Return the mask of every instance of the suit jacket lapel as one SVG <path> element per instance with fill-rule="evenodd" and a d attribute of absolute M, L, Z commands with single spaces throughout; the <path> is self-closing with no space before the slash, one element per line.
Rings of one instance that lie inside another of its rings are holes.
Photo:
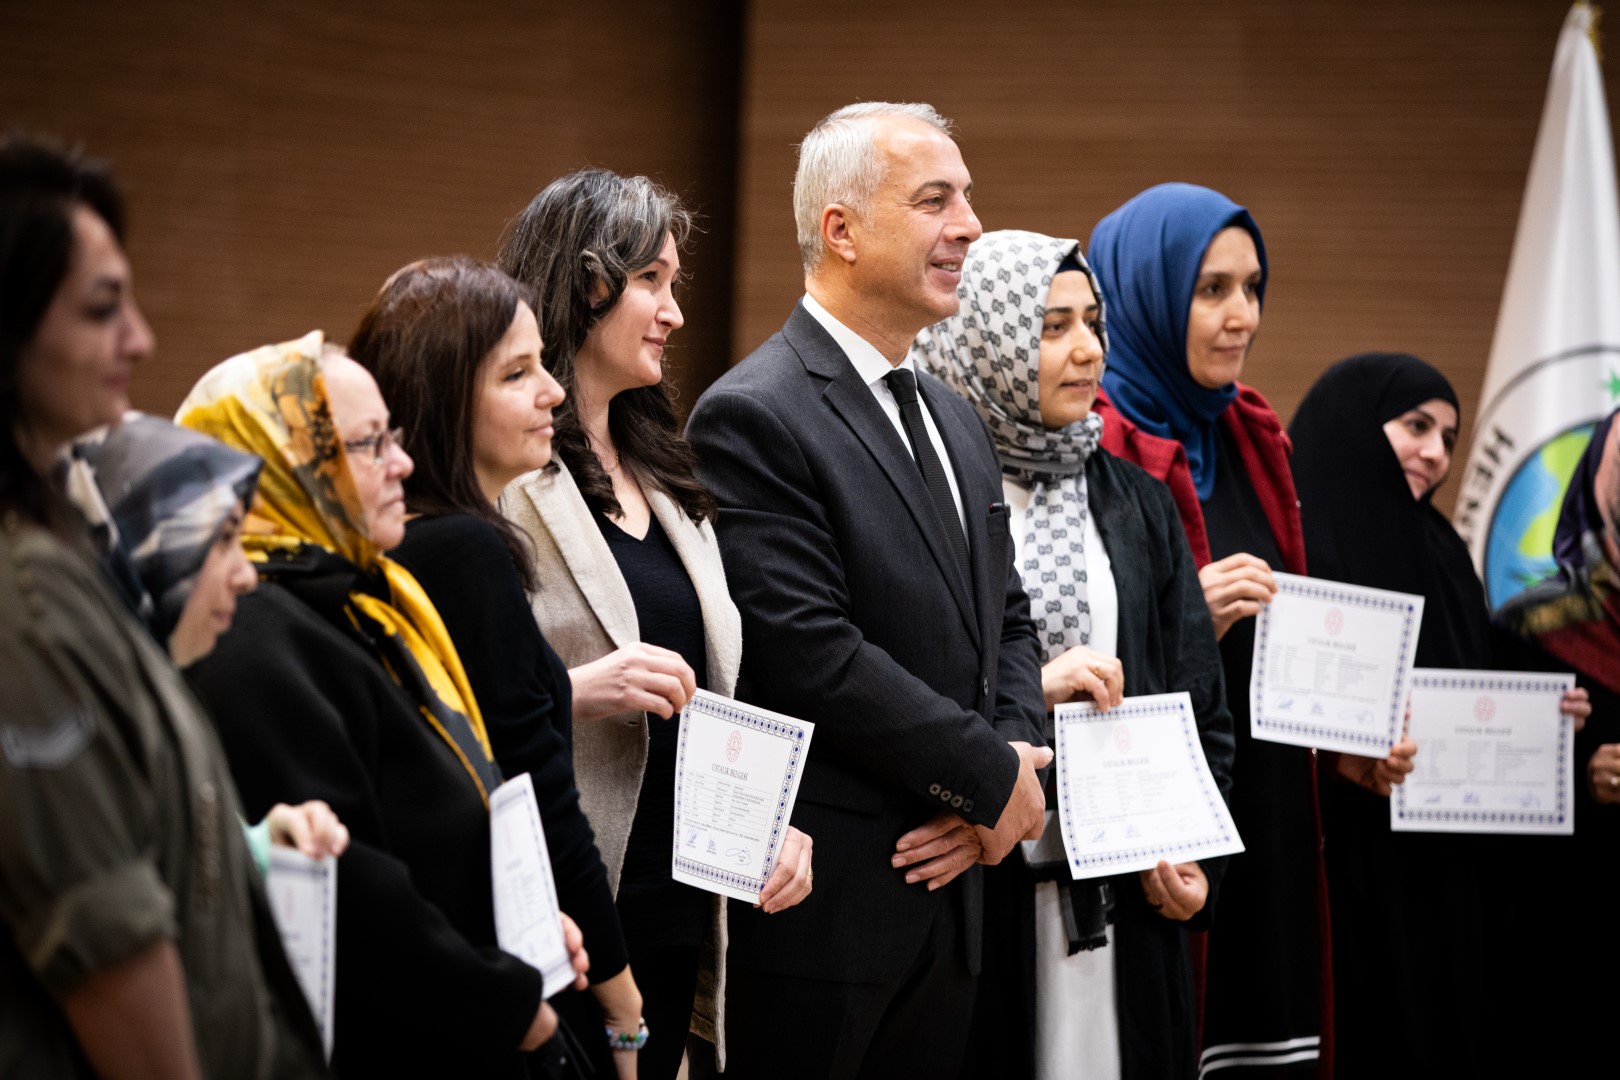
<path fill-rule="evenodd" d="M 582 595 L 616 648 L 622 648 L 639 640 L 639 627 L 633 602 L 610 548 L 593 521 L 578 512 L 583 498 L 567 469 L 560 467 L 554 470 L 538 470 L 521 482 L 521 490 L 530 500 L 552 537 Z"/>
<path fill-rule="evenodd" d="M 822 395 L 849 426 L 885 472 L 916 523 L 959 608 L 962 618 L 977 645 L 980 635 L 975 608 L 940 525 L 933 504 L 915 460 L 872 393 L 835 342 L 809 313 L 798 305 L 784 327 L 783 336 L 797 352 L 808 371 L 829 381 Z"/>

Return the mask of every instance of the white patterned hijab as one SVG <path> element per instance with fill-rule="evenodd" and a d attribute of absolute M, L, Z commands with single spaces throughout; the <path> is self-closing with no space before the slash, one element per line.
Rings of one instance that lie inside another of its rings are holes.
<path fill-rule="evenodd" d="M 1079 241 L 1016 230 L 987 232 L 969 248 L 958 289 L 961 306 L 958 314 L 922 330 L 911 349 L 913 358 L 972 404 L 991 430 L 1004 473 L 1021 481 L 1079 473 L 1097 438 L 1085 429 L 1100 428 L 1100 416 L 1057 430 L 1045 428 L 1040 419 L 1038 376 L 1041 330 L 1052 279 L 1066 258 L 1072 257 L 1086 275 L 1099 302 L 1098 337 L 1107 353 L 1106 305 L 1099 282 L 1079 250 Z"/>
<path fill-rule="evenodd" d="M 1083 464 L 1100 442 L 1103 420 L 1095 414 L 1061 429 L 1047 429 L 1040 420 L 1039 353 L 1046 302 L 1054 275 L 1070 256 L 1087 276 L 1099 303 L 1098 336 L 1106 353 L 1105 304 L 1099 282 L 1080 253 L 1078 241 L 1007 229 L 984 234 L 969 250 L 958 289 L 961 306 L 958 314 L 921 331 L 912 348 L 913 358 L 973 405 L 990 429 L 1004 474 L 1031 489 L 1020 572 L 1040 635 L 1044 664 L 1074 645 L 1089 644 L 1091 621 L 1087 597 L 1084 541 L 1088 510 Z"/>

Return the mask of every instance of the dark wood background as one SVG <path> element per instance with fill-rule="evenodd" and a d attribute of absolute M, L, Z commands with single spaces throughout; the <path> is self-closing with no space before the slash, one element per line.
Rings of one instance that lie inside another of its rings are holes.
<path fill-rule="evenodd" d="M 928 100 L 956 121 L 986 228 L 1026 227 L 1086 239 L 1096 220 L 1144 186 L 1174 178 L 1212 185 L 1251 208 L 1265 235 L 1272 269 L 1264 322 L 1247 374 L 1286 418 L 1319 370 L 1339 357 L 1374 347 L 1416 351 L 1450 373 L 1469 413 L 1478 393 L 1565 0 L 1232 0 L 1220 5 L 1173 0 L 896 4 L 857 0 L 581 4 L 403 0 L 384 5 L 287 0 L 222 6 L 169 0 L 0 2 L 0 122 L 63 134 L 112 159 L 134 206 L 131 244 L 140 295 L 160 342 L 137 387 L 138 406 L 167 413 L 206 367 L 230 353 L 320 327 L 342 341 L 384 277 L 411 258 L 458 251 L 491 257 L 503 223 L 554 175 L 588 163 L 653 175 L 687 196 L 704 215 L 672 361 L 684 404 L 782 322 L 801 287 L 789 202 L 794 144 L 823 113 L 856 99 Z"/>

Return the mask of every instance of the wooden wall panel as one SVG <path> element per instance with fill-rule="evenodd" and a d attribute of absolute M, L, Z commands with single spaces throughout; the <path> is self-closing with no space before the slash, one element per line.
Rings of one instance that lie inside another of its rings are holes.
<path fill-rule="evenodd" d="M 789 200 L 794 144 L 822 114 L 859 99 L 927 100 L 956 120 L 985 228 L 1025 227 L 1086 240 L 1096 220 L 1146 186 L 1171 179 L 1207 183 L 1250 207 L 1265 234 L 1272 270 L 1265 319 L 1246 374 L 1287 418 L 1317 373 L 1336 358 L 1367 349 L 1403 349 L 1424 356 L 1451 375 L 1469 415 L 1477 398 L 1565 0 L 1314 0 L 1310 3 L 1240 0 L 1214 5 L 1175 0 L 1035 0 L 994 5 L 944 0 L 922 8 L 854 0 L 755 0 L 750 10 L 741 148 L 735 338 L 739 356 L 779 326 L 801 288 Z M 1611 114 L 1620 100 L 1612 71 L 1608 83 Z M 1440 498 L 1449 509 L 1455 483 Z"/>
<path fill-rule="evenodd" d="M 588 163 L 657 176 L 706 212 L 708 231 L 686 261 L 694 276 L 684 298 L 689 326 L 672 340 L 670 358 L 690 400 L 725 364 L 728 353 L 740 2 L 707 3 L 692 10 L 652 0 L 596 5 L 414 0 L 368 5 L 299 0 L 218 5 L 179 0 L 0 2 L 0 123 L 60 133 L 111 159 L 132 203 L 131 247 L 140 299 L 158 334 L 158 351 L 137 382 L 137 406 L 170 412 L 203 369 L 233 352 L 321 327 L 343 341 L 388 273 L 417 256 L 463 252 L 492 258 L 503 225 L 547 180 Z"/>

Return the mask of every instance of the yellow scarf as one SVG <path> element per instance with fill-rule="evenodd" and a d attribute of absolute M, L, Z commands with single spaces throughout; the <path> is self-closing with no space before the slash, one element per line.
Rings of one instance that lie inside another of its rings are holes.
<path fill-rule="evenodd" d="M 481 714 L 454 645 L 430 599 L 409 571 L 380 552 L 371 539 L 340 437 L 332 418 L 320 364 L 324 336 L 317 330 L 291 342 L 263 347 L 224 361 L 205 374 L 180 407 L 176 422 L 264 459 L 258 492 L 244 528 L 244 544 L 251 558 L 263 563 L 270 553 L 313 544 L 384 577 L 391 597 L 387 602 L 365 592 L 350 591 L 349 603 L 406 647 L 444 708 L 466 719 L 486 760 L 477 768 L 426 702 L 418 705 L 423 716 L 458 756 L 487 804 L 488 794 L 482 775 L 494 775 L 492 752 Z"/>

